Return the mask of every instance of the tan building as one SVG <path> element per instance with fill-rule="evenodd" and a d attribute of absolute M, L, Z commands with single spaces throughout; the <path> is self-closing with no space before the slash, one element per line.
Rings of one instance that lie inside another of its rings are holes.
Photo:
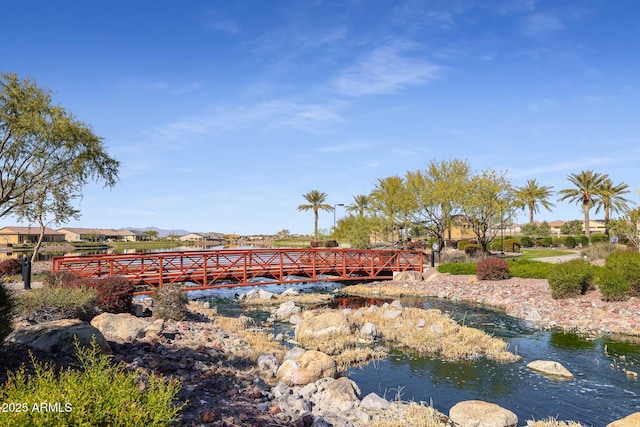
<path fill-rule="evenodd" d="M 15 227 L 4 227 L 0 229 L 0 245 L 12 245 L 30 243 L 36 243 L 39 237 L 41 230 L 39 227 L 23 227 L 17 226 Z M 43 242 L 63 242 L 65 238 L 65 235 L 56 231 L 45 227 L 45 233 Z"/>

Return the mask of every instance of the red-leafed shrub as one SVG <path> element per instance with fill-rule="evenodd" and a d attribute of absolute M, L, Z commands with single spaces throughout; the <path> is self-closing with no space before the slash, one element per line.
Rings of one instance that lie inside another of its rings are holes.
<path fill-rule="evenodd" d="M 0 263 L 0 275 L 11 275 L 20 274 L 22 270 L 22 263 L 16 259 L 6 259 Z"/>
<path fill-rule="evenodd" d="M 479 261 L 476 266 L 476 275 L 479 280 L 501 280 L 510 278 L 508 263 L 504 258 L 488 257 Z"/>
<path fill-rule="evenodd" d="M 95 289 L 97 293 L 97 302 L 98 308 L 102 311 L 113 313 L 128 313 L 132 311 L 133 305 L 133 294 L 135 290 L 135 286 L 126 278 L 121 276 L 111 276 L 99 279 L 93 278 L 81 278 L 69 284 L 68 287 L 78 288 L 82 287 Z"/>

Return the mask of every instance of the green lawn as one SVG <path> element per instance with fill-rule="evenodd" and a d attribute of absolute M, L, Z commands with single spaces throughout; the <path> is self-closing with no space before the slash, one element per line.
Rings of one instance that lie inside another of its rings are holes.
<path fill-rule="evenodd" d="M 522 254 L 519 258 L 525 259 L 538 258 L 550 257 L 566 255 L 570 255 L 576 253 L 575 251 L 562 250 L 554 249 L 522 249 Z"/>

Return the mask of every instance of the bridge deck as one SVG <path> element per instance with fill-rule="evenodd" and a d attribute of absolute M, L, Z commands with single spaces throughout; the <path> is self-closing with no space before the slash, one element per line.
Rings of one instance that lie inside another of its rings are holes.
<path fill-rule="evenodd" d="M 391 278 L 394 271 L 423 271 L 423 252 L 396 250 L 370 250 L 330 248 L 306 248 L 302 249 L 229 249 L 209 251 L 192 251 L 147 253 L 111 255 L 65 256 L 52 258 L 52 272 L 69 271 L 84 277 L 99 277 L 119 275 L 129 278 L 135 285 L 153 288 L 170 283 L 187 283 L 188 289 L 195 290 L 227 287 L 319 281 L 375 280 Z"/>

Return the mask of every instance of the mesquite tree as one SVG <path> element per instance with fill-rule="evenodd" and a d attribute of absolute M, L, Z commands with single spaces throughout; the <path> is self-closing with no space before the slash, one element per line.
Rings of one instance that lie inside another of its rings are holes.
<path fill-rule="evenodd" d="M 30 79 L 21 80 L 15 73 L 0 73 L 0 218 L 13 213 L 20 219 L 38 223 L 43 231 L 46 224 L 64 222 L 79 215 L 79 211 L 71 206 L 71 201 L 82 196 L 82 187 L 90 182 L 102 182 L 106 186 L 116 185 L 119 162 L 108 155 L 102 139 L 94 134 L 91 128 L 58 105 L 52 105 L 51 91 L 39 87 Z M 37 254 L 34 250 L 34 259 Z M 37 249 L 42 239 L 42 234 Z"/>

